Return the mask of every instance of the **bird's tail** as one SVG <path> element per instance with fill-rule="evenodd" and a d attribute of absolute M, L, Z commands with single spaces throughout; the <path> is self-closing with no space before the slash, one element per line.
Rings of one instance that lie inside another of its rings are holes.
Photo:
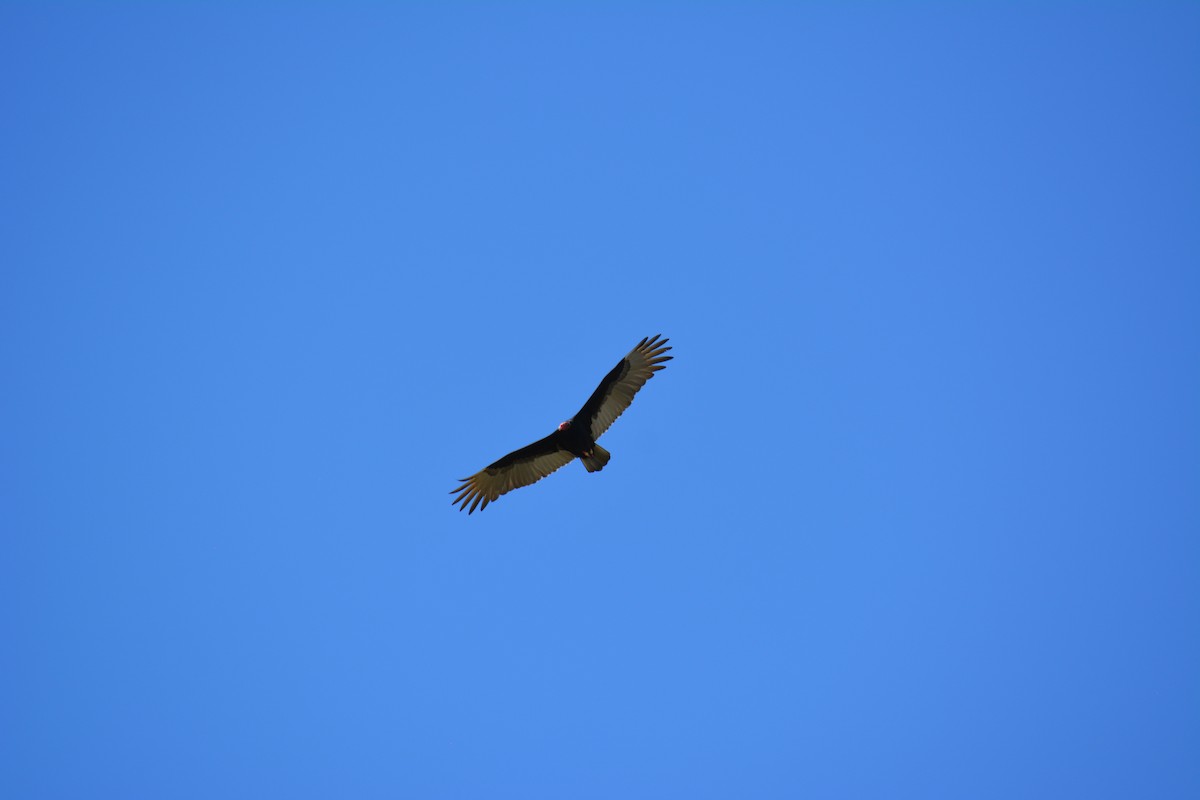
<path fill-rule="evenodd" d="M 582 457 L 581 460 L 588 472 L 596 472 L 601 470 L 609 461 L 611 457 L 610 452 L 597 444 L 593 446 L 592 457 Z"/>

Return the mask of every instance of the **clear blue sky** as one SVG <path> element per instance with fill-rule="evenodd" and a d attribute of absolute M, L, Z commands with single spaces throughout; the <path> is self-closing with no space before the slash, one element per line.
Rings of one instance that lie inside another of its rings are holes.
<path fill-rule="evenodd" d="M 271 6 L 114 4 L 106 9 L 22 3 L 0 7 L 0 796 L 8 798 L 1198 798 L 1200 781 L 1200 5 L 1185 4 L 736 4 Z M 676 357 L 602 440 L 614 458 L 598 476 L 576 464 L 469 517 L 450 506 L 456 479 L 551 431 L 642 336 L 670 335 Z"/>

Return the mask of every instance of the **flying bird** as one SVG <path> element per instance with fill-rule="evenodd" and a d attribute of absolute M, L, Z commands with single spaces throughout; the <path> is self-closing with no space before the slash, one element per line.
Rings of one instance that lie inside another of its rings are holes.
<path fill-rule="evenodd" d="M 638 390 L 673 357 L 662 354 L 673 348 L 665 346 L 669 340 L 656 335 L 642 340 L 607 374 L 578 413 L 570 420 L 562 422 L 553 433 L 498 460 L 469 478 L 460 479 L 461 484 L 450 493 L 456 495 L 451 504 L 460 504 L 460 511 L 468 507 L 470 515 L 478 506 L 481 510 L 506 492 L 535 483 L 579 457 L 588 472 L 599 472 L 610 460 L 610 453 L 595 442 L 629 406 Z"/>

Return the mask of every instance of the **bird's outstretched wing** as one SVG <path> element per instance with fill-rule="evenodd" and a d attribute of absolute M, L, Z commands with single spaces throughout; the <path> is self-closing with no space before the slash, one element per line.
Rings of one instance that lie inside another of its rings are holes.
<path fill-rule="evenodd" d="M 450 493 L 457 495 L 451 503 L 460 504 L 460 510 L 470 507 L 468 513 L 473 513 L 477 506 L 482 509 L 500 496 L 514 489 L 533 484 L 570 462 L 576 456 L 558 447 L 558 431 L 507 455 L 470 477 L 461 480 L 461 485 Z"/>
<path fill-rule="evenodd" d="M 664 363 L 673 357 L 662 354 L 673 348 L 664 345 L 670 340 L 657 335 L 651 338 L 644 339 L 609 372 L 573 420 L 573 424 L 580 424 L 588 426 L 593 439 L 598 439 L 630 405 L 635 394 L 657 371 L 665 368 Z"/>

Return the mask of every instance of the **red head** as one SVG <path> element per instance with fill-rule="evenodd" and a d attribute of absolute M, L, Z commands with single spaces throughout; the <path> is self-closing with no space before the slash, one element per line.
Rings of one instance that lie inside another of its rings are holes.
<path fill-rule="evenodd" d="M 563 421 L 558 427 L 559 432 L 566 432 L 571 426 L 571 422 L 569 421 Z"/>

